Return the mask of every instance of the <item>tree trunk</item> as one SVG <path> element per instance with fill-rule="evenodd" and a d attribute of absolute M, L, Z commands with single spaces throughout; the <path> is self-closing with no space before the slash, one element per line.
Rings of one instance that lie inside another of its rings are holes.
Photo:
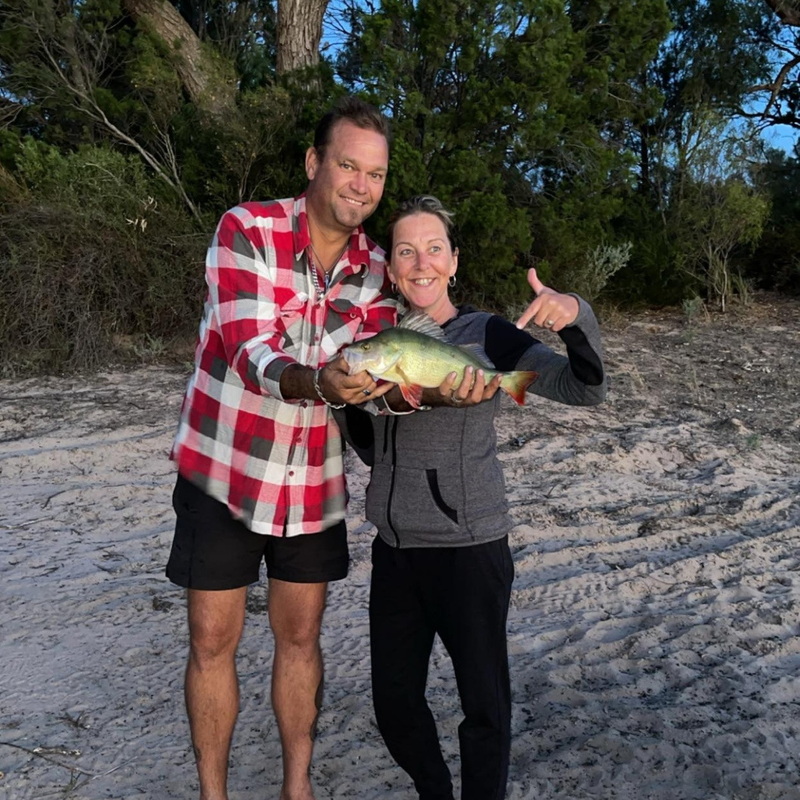
<path fill-rule="evenodd" d="M 183 86 L 193 101 L 218 119 L 223 119 L 232 111 L 235 100 L 235 80 L 227 78 L 203 49 L 200 40 L 186 21 L 168 0 L 123 0 L 124 7 L 134 20 L 151 30 L 170 46 L 177 71 Z M 281 75 L 319 64 L 319 47 L 322 34 L 322 23 L 328 0 L 278 0 L 277 39 L 277 73 Z"/>
<path fill-rule="evenodd" d="M 800 27 L 800 4 L 795 0 L 764 0 L 767 4 L 779 18 L 784 25 L 795 27 Z"/>
<path fill-rule="evenodd" d="M 200 40 L 186 21 L 168 0 L 123 0 L 124 7 L 134 20 L 160 37 L 171 50 L 173 62 L 183 87 L 194 103 L 216 119 L 223 120 L 235 110 L 235 80 L 226 77 L 223 71 L 203 48 Z"/>
<path fill-rule="evenodd" d="M 277 37 L 277 74 L 282 75 L 305 67 L 316 66 L 319 62 L 319 48 L 322 32 L 322 23 L 328 0 L 278 0 Z"/>

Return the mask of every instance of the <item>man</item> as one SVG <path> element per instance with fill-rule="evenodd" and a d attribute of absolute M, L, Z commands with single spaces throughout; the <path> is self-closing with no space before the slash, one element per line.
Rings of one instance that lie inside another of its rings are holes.
<path fill-rule="evenodd" d="M 375 211 L 383 192 L 389 157 L 387 121 L 375 108 L 347 97 L 321 119 L 304 162 L 309 183 L 304 194 L 293 199 L 240 205 L 223 215 L 207 254 L 206 274 L 208 292 L 199 333 L 195 370 L 187 388 L 172 454 L 179 471 L 173 498 L 178 521 L 166 576 L 187 589 L 190 647 L 185 682 L 185 697 L 200 784 L 200 800 L 227 800 L 228 757 L 238 708 L 238 682 L 235 659 L 244 623 L 247 585 L 258 581 L 261 560 L 265 560 L 269 585 L 268 614 L 274 638 L 272 701 L 284 754 L 281 800 L 314 800 L 309 774 L 315 726 L 321 700 L 324 673 L 319 640 L 328 582 L 346 577 L 348 566 L 341 436 L 328 408 L 382 396 L 393 384 L 378 387 L 367 372 L 351 376 L 336 352 L 351 341 L 373 335 L 396 320 L 397 305 L 387 298 L 383 253 L 365 234 L 361 224 Z"/>

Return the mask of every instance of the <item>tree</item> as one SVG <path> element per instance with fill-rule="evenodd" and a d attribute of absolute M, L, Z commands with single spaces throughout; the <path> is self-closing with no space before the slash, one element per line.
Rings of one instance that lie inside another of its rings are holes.
<path fill-rule="evenodd" d="M 196 216 L 197 210 L 181 183 L 173 148 L 168 140 L 146 142 L 132 132 L 109 107 L 106 87 L 116 79 L 112 76 L 121 56 L 121 33 L 114 29 L 119 9 L 99 2 L 88 2 L 74 7 L 17 0 L 8 4 L 0 39 L 0 58 L 3 92 L 10 106 L 15 107 L 22 126 L 41 138 L 74 145 L 86 137 L 109 136 L 123 146 L 132 148 L 155 173 L 179 195 Z M 43 129 L 54 123 L 53 128 L 45 133 Z"/>
<path fill-rule="evenodd" d="M 741 279 L 741 271 L 734 268 L 732 259 L 737 250 L 748 247 L 752 249 L 758 242 L 769 213 L 770 204 L 768 198 L 747 180 L 747 167 L 753 154 L 753 142 L 730 133 L 725 122 L 709 114 L 696 127 L 686 149 L 682 154 L 681 180 L 670 206 L 670 223 L 679 235 L 676 246 L 676 264 L 703 292 L 708 302 L 717 304 L 723 312 L 736 289 L 743 300 L 747 300 L 747 286 Z"/>
<path fill-rule="evenodd" d="M 630 266 L 620 274 L 615 286 L 627 297 L 637 296 L 648 302 L 680 302 L 685 292 L 695 289 L 680 278 L 676 268 L 684 221 L 691 222 L 691 215 L 683 216 L 684 189 L 698 186 L 692 171 L 698 149 L 706 148 L 713 137 L 758 138 L 758 130 L 752 125 L 738 123 L 734 131 L 719 122 L 740 119 L 751 88 L 771 73 L 771 55 L 762 40 L 773 26 L 766 5 L 742 0 L 668 0 L 672 29 L 637 80 L 645 97 L 649 93 L 653 102 L 638 109 L 628 135 L 631 150 L 638 154 L 636 191 L 627 198 L 617 231 L 635 243 Z M 722 147 L 719 157 L 728 158 L 729 151 Z"/>
<path fill-rule="evenodd" d="M 165 0 L 124 0 L 131 14 L 125 15 L 115 0 L 84 0 L 73 5 L 57 6 L 32 0 L 12 0 L 0 25 L 0 96 L 6 100 L 5 112 L 13 130 L 70 149 L 82 142 L 112 141 L 124 151 L 132 150 L 176 194 L 199 222 L 203 205 L 218 209 L 263 192 L 276 195 L 296 182 L 297 174 L 274 154 L 298 137 L 298 112 L 310 98 L 294 102 L 291 95 L 274 81 L 256 80 L 255 58 L 245 62 L 250 72 L 238 76 L 236 61 L 224 57 L 212 42 L 202 42 L 194 31 Z M 241 53 L 253 53 L 252 41 L 243 41 Z M 265 24 L 259 11 L 258 24 Z"/>
<path fill-rule="evenodd" d="M 749 107 L 740 109 L 742 116 L 758 120 L 762 126 L 783 125 L 800 128 L 800 4 L 797 0 L 765 0 L 765 5 L 773 15 L 772 24 L 766 23 L 754 38 L 757 43 L 771 56 L 772 67 L 766 80 L 756 83 L 748 90 L 752 105 L 757 106 L 755 111 Z"/>
<path fill-rule="evenodd" d="M 215 57 L 211 51 L 204 49 L 198 36 L 169 0 L 122 0 L 123 7 L 141 27 L 158 38 L 165 45 L 167 58 L 175 67 L 181 84 L 193 103 L 217 121 L 222 121 L 235 111 L 236 87 L 235 77 L 229 63 Z"/>
<path fill-rule="evenodd" d="M 669 0 L 672 29 L 639 79 L 644 86 L 660 95 L 660 103 L 649 107 L 654 114 L 644 116 L 632 133 L 632 146 L 641 154 L 640 167 L 641 187 L 661 204 L 669 190 L 668 180 L 674 165 L 671 161 L 673 153 L 684 151 L 688 132 L 696 129 L 692 117 L 703 118 L 707 113 L 721 114 L 730 118 L 739 113 L 750 88 L 770 70 L 770 55 L 755 41 L 758 32 L 764 33 L 765 17 L 763 9 L 743 0 Z"/>
<path fill-rule="evenodd" d="M 525 268 L 535 262 L 560 285 L 570 285 L 570 265 L 613 236 L 611 222 L 631 177 L 623 133 L 630 107 L 640 101 L 630 79 L 644 68 L 666 30 L 666 7 L 660 0 L 564 3 L 553 0 L 518 0 L 500 4 L 484 0 L 386 0 L 380 9 L 358 16 L 353 36 L 336 64 L 340 75 L 351 88 L 364 85 L 395 119 L 396 143 L 388 191 L 390 199 L 431 190 L 455 208 L 461 247 L 460 265 L 473 297 L 501 307 L 526 295 Z M 376 217 L 379 231 L 389 204 Z"/>
<path fill-rule="evenodd" d="M 319 47 L 328 0 L 277 0 L 277 21 L 273 22 L 270 8 L 257 0 L 235 0 L 231 3 L 196 0 L 177 0 L 174 6 L 167 0 L 123 0 L 126 9 L 134 18 L 151 28 L 181 56 L 178 60 L 184 71 L 182 75 L 188 90 L 211 91 L 207 101 L 220 104 L 219 111 L 226 114 L 229 108 L 224 105 L 230 96 L 230 88 L 209 51 L 203 51 L 199 44 L 204 41 L 213 41 L 226 56 L 235 60 L 243 49 L 251 49 L 251 34 L 269 49 L 275 50 L 275 71 L 279 76 L 315 67 L 320 63 Z"/>
<path fill-rule="evenodd" d="M 779 150 L 772 150 L 767 153 L 766 161 L 753 167 L 752 180 L 762 193 L 771 198 L 771 211 L 758 245 L 747 265 L 747 275 L 761 288 L 800 294 L 800 160 Z"/>
<path fill-rule="evenodd" d="M 277 51 L 277 74 L 283 75 L 311 67 L 316 67 L 319 63 L 319 45 L 321 40 L 323 19 L 327 5 L 327 0 L 278 0 Z"/>
<path fill-rule="evenodd" d="M 740 180 L 729 179 L 721 182 L 694 185 L 686 195 L 685 221 L 681 228 L 684 234 L 679 253 L 678 263 L 690 276 L 704 285 L 705 295 L 709 302 L 718 304 L 721 311 L 725 312 L 729 298 L 737 287 L 742 298 L 747 301 L 745 284 L 737 282 L 730 258 L 737 247 L 756 244 L 760 237 L 769 209 L 769 202 Z"/>

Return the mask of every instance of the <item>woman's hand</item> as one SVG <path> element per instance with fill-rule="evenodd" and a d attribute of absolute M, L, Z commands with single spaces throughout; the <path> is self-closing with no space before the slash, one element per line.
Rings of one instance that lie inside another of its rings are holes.
<path fill-rule="evenodd" d="M 437 389 L 441 399 L 437 404 L 455 407 L 467 407 L 475 405 L 490 399 L 494 396 L 500 387 L 503 375 L 498 373 L 488 384 L 483 368 L 475 370 L 472 366 L 467 366 L 464 371 L 462 379 L 456 386 L 457 372 L 450 372 L 445 380 Z"/>
<path fill-rule="evenodd" d="M 536 296 L 526 310 L 516 322 L 516 327 L 522 329 L 532 320 L 535 325 L 557 332 L 573 323 L 579 314 L 579 304 L 575 297 L 566 294 L 559 293 L 543 284 L 538 278 L 535 268 L 530 268 L 527 275 L 528 281 Z"/>

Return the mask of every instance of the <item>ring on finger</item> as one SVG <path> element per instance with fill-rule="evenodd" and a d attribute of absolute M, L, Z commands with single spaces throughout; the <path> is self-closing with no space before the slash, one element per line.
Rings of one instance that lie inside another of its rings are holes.
<path fill-rule="evenodd" d="M 545 324 L 546 324 L 547 327 L 552 327 L 554 324 L 554 320 L 550 319 L 547 319 Z"/>
<path fill-rule="evenodd" d="M 363 389 L 362 392 L 365 396 L 370 396 L 371 392 L 369 389 Z"/>

